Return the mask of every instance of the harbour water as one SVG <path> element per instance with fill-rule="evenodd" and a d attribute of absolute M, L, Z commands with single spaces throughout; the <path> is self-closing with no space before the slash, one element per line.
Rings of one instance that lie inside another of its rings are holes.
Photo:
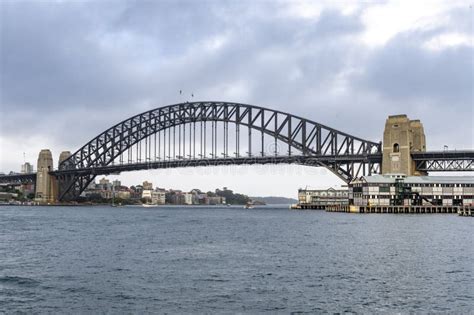
<path fill-rule="evenodd" d="M 411 313 L 445 313 L 466 314 L 474 311 L 474 220 L 456 215 L 442 214 L 412 215 L 327 213 L 322 211 L 291 211 L 286 207 L 265 207 L 245 210 L 241 207 L 164 207 L 158 208 L 97 206 L 93 207 L 4 207 L 0 208 L 0 312 L 22 312 L 85 313 L 96 312 L 123 313 L 166 312 L 170 313 L 237 312 L 263 313 L 288 312 Z"/>

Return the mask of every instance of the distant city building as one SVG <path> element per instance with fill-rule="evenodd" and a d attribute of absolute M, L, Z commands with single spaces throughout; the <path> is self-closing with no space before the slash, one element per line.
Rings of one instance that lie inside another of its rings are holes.
<path fill-rule="evenodd" d="M 18 194 L 14 193 L 4 192 L 0 192 L 0 201 L 6 202 L 10 201 L 10 200 L 18 197 Z"/>
<path fill-rule="evenodd" d="M 126 190 L 122 190 L 115 192 L 115 194 L 116 198 L 123 199 L 130 199 L 131 195 L 130 191 Z"/>
<path fill-rule="evenodd" d="M 143 190 L 153 190 L 153 184 L 151 182 L 145 181 L 143 183 Z"/>
<path fill-rule="evenodd" d="M 160 190 L 161 191 L 155 191 L 147 189 L 142 191 L 142 198 L 147 200 L 146 201 L 149 203 L 157 205 L 161 205 L 165 204 L 165 192 Z"/>
<path fill-rule="evenodd" d="M 108 179 L 104 177 L 103 178 L 99 180 L 98 188 L 104 190 L 112 190 L 112 185 Z"/>
<path fill-rule="evenodd" d="M 33 173 L 33 164 L 32 166 L 29 162 L 25 162 L 25 163 L 21 165 L 21 173 L 26 174 Z"/>
<path fill-rule="evenodd" d="M 152 203 L 158 205 L 164 205 L 166 202 L 166 198 L 165 200 L 166 194 L 164 190 L 157 190 L 152 193 Z"/>
<path fill-rule="evenodd" d="M 202 205 L 208 205 L 209 203 L 209 199 L 207 195 L 208 194 L 202 193 L 197 193 L 193 194 L 193 204 Z M 198 191 L 200 192 L 199 189 Z"/>
<path fill-rule="evenodd" d="M 102 198 L 107 199 L 111 199 L 113 196 L 113 192 L 110 190 L 100 190 L 100 194 Z"/>
<path fill-rule="evenodd" d="M 107 178 L 103 177 L 98 183 L 91 182 L 81 195 L 82 197 L 87 198 L 93 201 L 103 199 L 112 199 L 114 195 L 115 198 L 124 200 L 129 199 L 131 203 L 137 203 L 144 202 L 148 204 L 161 205 L 169 204 L 180 205 L 214 205 L 226 203 L 226 197 L 219 196 L 212 192 L 204 193 L 198 189 L 194 189 L 189 192 L 184 192 L 180 190 L 166 190 L 162 188 L 149 189 L 153 187 L 151 183 L 146 181 L 141 185 L 131 186 L 130 188 L 121 185 L 121 181 L 115 180 L 111 183 Z"/>
<path fill-rule="evenodd" d="M 226 199 L 227 198 L 218 196 L 214 196 L 212 197 L 208 197 L 208 204 L 211 205 L 225 204 L 226 203 Z"/>
<path fill-rule="evenodd" d="M 329 205 L 347 205 L 349 193 L 347 189 L 338 189 L 331 188 L 327 189 L 298 189 L 298 203 L 301 205 L 310 205 L 314 206 Z"/>
<path fill-rule="evenodd" d="M 152 196 L 152 190 L 146 189 L 145 188 L 142 192 L 142 194 L 141 198 L 146 199 L 147 199 L 151 200 Z"/>
<path fill-rule="evenodd" d="M 142 194 L 143 188 L 141 185 L 136 185 L 138 186 L 132 186 L 130 187 L 130 191 L 131 195 L 130 198 L 135 199 L 140 199 L 142 198 Z"/>
<path fill-rule="evenodd" d="M 349 203 L 357 206 L 390 205 L 425 205 L 454 206 L 471 205 L 474 201 L 474 176 L 406 176 L 402 174 L 389 174 L 385 175 L 379 175 L 367 176 L 355 179 L 349 185 Z"/>
<path fill-rule="evenodd" d="M 184 193 L 183 196 L 183 204 L 188 205 L 192 205 L 193 203 L 193 194 L 189 192 L 190 193 Z"/>
<path fill-rule="evenodd" d="M 166 203 L 171 204 L 178 205 L 183 203 L 182 191 L 178 190 L 171 190 L 167 192 L 166 197 Z"/>

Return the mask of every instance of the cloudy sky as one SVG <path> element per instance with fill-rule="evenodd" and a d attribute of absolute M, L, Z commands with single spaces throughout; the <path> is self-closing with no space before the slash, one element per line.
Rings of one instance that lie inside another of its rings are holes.
<path fill-rule="evenodd" d="M 424 122 L 428 150 L 441 150 L 446 143 L 450 149 L 473 148 L 473 94 L 474 68 L 473 3 L 468 1 L 335 1 L 222 1 L 4 1 L 0 3 L 0 172 L 19 171 L 24 152 L 27 160 L 36 163 L 37 155 L 42 148 L 51 148 L 56 162 L 61 150 L 74 151 L 99 133 L 121 120 L 142 111 L 187 100 L 192 92 L 195 100 L 221 100 L 259 105 L 293 113 L 370 140 L 380 141 L 387 115 L 405 113 Z M 226 186 L 251 195 L 274 195 L 295 196 L 297 187 L 323 187 L 342 184 L 336 177 L 324 169 L 280 165 L 267 167 L 214 168 L 125 173 L 119 177 L 128 185 L 147 179 L 162 187 L 187 189 L 198 187 L 205 189 Z"/>

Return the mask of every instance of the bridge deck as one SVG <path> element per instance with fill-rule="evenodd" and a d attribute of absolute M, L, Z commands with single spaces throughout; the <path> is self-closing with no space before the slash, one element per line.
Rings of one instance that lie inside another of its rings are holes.
<path fill-rule="evenodd" d="M 52 171 L 51 174 L 56 175 L 72 174 L 81 175 L 86 174 L 105 175 L 129 171 L 152 169 L 210 166 L 235 165 L 276 164 L 294 164 L 312 166 L 322 166 L 329 163 L 346 163 L 367 160 L 373 163 L 381 163 L 382 159 L 382 154 L 377 153 L 368 155 L 349 155 L 319 156 L 303 156 L 299 155 L 291 156 L 275 156 L 235 157 L 200 159 L 189 159 L 158 161 L 152 161 L 139 163 L 111 165 L 79 169 L 61 170 Z M 429 171 L 474 171 L 474 150 L 464 150 L 462 151 L 444 151 L 412 152 L 412 158 L 417 164 L 417 169 Z M 13 174 L 0 176 L 0 184 L 15 184 L 31 182 L 35 182 L 36 178 L 36 173 L 31 173 L 27 174 Z"/>
<path fill-rule="evenodd" d="M 338 163 L 351 161 L 368 160 L 378 164 L 381 160 L 381 154 L 373 154 L 368 156 L 352 155 L 340 156 L 320 156 L 322 157 L 294 155 L 296 156 L 275 156 L 241 157 L 236 158 L 226 157 L 228 158 L 192 159 L 171 160 L 163 161 L 153 161 L 138 163 L 109 165 L 100 167 L 66 170 L 59 170 L 51 172 L 51 174 L 58 175 L 73 173 L 79 175 L 88 174 L 103 175 L 128 171 L 152 169 L 174 168 L 187 167 L 213 166 L 232 165 L 277 164 L 295 164 L 311 166 L 324 166 L 323 163 Z"/>
<path fill-rule="evenodd" d="M 474 150 L 463 150 L 461 151 L 442 151 L 420 152 L 414 152 L 411 154 L 416 166 L 416 170 L 423 171 L 474 171 Z"/>
<path fill-rule="evenodd" d="M 439 151 L 417 152 L 412 152 L 411 155 L 414 161 L 415 160 L 426 160 L 430 159 L 432 160 L 436 159 L 441 160 L 468 159 L 474 159 L 474 150 L 463 150 L 461 151 Z"/>
<path fill-rule="evenodd" d="M 36 173 L 21 174 L 20 172 L 20 174 L 16 174 L 4 175 L 0 176 L 0 184 L 15 184 L 28 183 L 32 183 L 36 181 Z"/>

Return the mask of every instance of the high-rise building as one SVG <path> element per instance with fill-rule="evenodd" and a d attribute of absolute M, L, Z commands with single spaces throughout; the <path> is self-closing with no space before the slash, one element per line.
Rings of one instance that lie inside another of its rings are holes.
<path fill-rule="evenodd" d="M 29 162 L 25 162 L 25 163 L 21 165 L 21 173 L 27 174 L 29 173 L 33 173 L 33 167 Z"/>

